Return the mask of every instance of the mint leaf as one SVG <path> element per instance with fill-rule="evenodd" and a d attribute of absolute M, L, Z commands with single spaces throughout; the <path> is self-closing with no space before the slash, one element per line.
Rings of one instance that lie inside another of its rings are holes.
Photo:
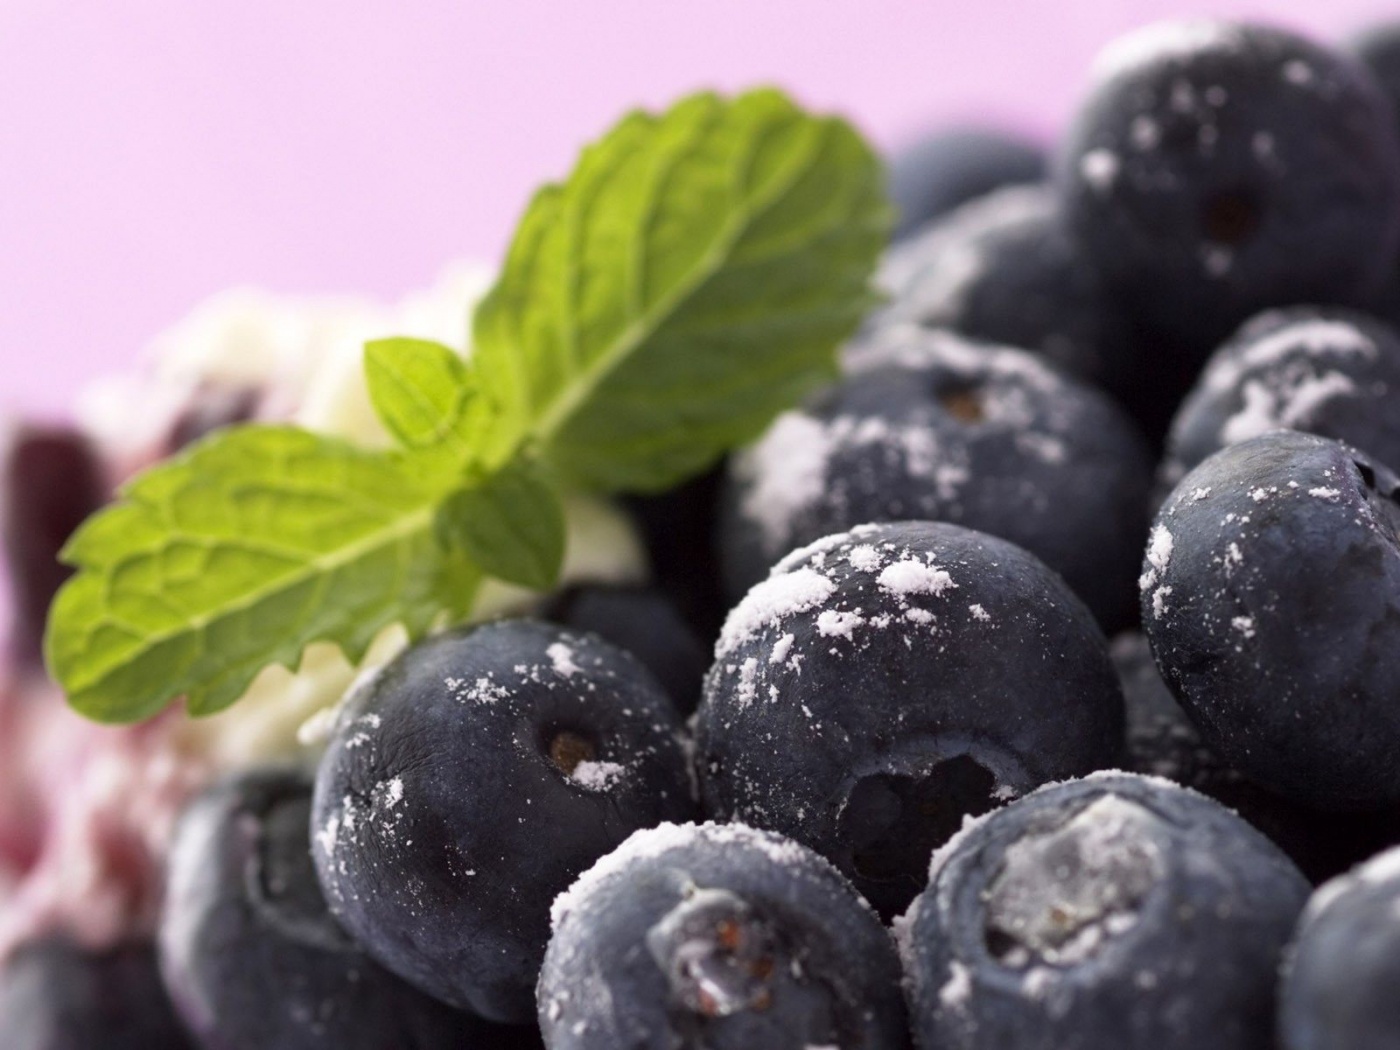
<path fill-rule="evenodd" d="M 441 452 L 446 463 L 462 465 L 469 461 L 479 440 L 485 408 L 467 364 L 452 348 L 432 341 L 407 338 L 394 338 L 368 342 L 365 349 L 365 373 L 371 401 L 384 426 L 406 449 L 423 452 Z"/>
<path fill-rule="evenodd" d="M 140 476 L 123 493 L 123 501 L 87 521 L 65 548 L 63 559 L 81 569 L 58 594 L 51 610 L 46 653 L 50 670 L 79 712 L 100 721 L 123 722 L 147 717 L 181 694 L 196 715 L 217 711 L 239 697 L 260 669 L 274 662 L 294 668 L 306 643 L 326 639 L 336 641 L 354 662 L 381 628 L 398 621 L 418 636 L 446 611 L 461 617 L 468 610 L 480 576 L 465 560 L 445 552 L 434 535 L 434 516 L 443 492 L 405 472 L 396 458 L 288 427 L 232 428 Z"/>
<path fill-rule="evenodd" d="M 868 282 L 891 221 L 879 162 L 842 120 L 808 116 L 775 90 L 727 100 L 704 93 L 659 116 L 633 113 L 585 153 L 568 181 L 537 193 L 522 221 L 499 280 L 475 315 L 475 353 L 465 362 L 444 345 L 409 338 L 370 343 L 364 363 L 373 405 L 401 448 L 382 454 L 287 427 L 231 427 L 141 476 L 74 536 L 63 557 L 79 569 L 53 602 L 45 646 L 49 668 L 78 710 L 102 722 L 140 720 L 181 695 L 196 715 L 216 711 L 237 699 L 266 664 L 296 665 L 309 642 L 330 640 L 356 661 L 383 627 L 401 622 L 412 636 L 468 613 L 484 574 L 542 589 L 557 577 L 567 536 L 556 483 L 601 492 L 662 489 L 707 466 L 728 449 L 749 439 L 835 369 L 835 350 L 872 303 Z"/>
<path fill-rule="evenodd" d="M 447 546 L 456 548 L 488 575 L 540 591 L 554 585 L 564 558 L 566 539 L 566 522 L 562 504 L 553 486 L 531 467 L 519 464 L 507 467 L 482 482 L 457 491 L 444 502 L 438 516 L 439 535 Z"/>
<path fill-rule="evenodd" d="M 505 463 L 519 447 L 533 443 L 558 476 L 577 486 L 607 491 L 662 489 L 707 466 L 727 449 L 756 437 L 773 417 L 835 371 L 835 350 L 873 303 L 868 279 L 892 221 L 879 162 L 855 131 L 839 119 L 808 116 L 775 90 L 759 90 L 728 101 L 708 93 L 687 99 L 659 117 L 635 112 L 586 152 L 566 183 L 539 192 L 522 220 L 501 278 L 476 312 L 473 361 L 483 389 L 490 390 L 502 413 L 487 448 L 490 460 Z"/>

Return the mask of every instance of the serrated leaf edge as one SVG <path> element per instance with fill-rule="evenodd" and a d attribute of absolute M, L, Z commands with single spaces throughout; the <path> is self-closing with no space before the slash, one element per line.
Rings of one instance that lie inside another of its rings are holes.
<path fill-rule="evenodd" d="M 344 569 L 365 554 L 401 545 L 417 531 L 430 532 L 436 500 L 409 514 L 396 518 L 393 523 L 329 554 L 315 556 L 301 563 L 296 570 L 277 577 L 267 586 L 251 592 L 244 598 L 226 604 L 214 613 L 191 616 L 183 628 L 151 634 L 140 632 L 144 651 L 149 653 L 189 633 L 202 636 L 215 620 L 238 614 L 246 614 L 263 601 L 275 600 L 277 593 L 328 577 Z M 145 717 L 180 696 L 180 692 L 172 692 L 131 714 L 114 718 L 82 702 L 83 697 L 101 692 L 120 668 L 114 666 L 78 682 L 65 681 L 51 648 L 46 645 L 46 656 L 54 678 L 62 684 L 72 706 L 91 717 L 106 721 L 128 721 Z M 350 647 L 333 639 L 317 637 L 297 644 L 295 655 L 289 658 L 274 657 L 270 662 L 293 669 L 307 645 L 317 641 L 334 643 L 353 661 L 361 655 L 350 651 Z M 201 690 L 190 690 L 184 694 L 192 711 L 200 712 Z M 104 586 L 108 584 L 115 563 L 107 563 L 102 574 Z M 411 637 L 419 632 L 412 623 L 403 623 Z M 239 693 L 259 672 L 253 671 L 239 689 Z M 380 627 L 403 620 L 397 617 L 388 617 Z"/>

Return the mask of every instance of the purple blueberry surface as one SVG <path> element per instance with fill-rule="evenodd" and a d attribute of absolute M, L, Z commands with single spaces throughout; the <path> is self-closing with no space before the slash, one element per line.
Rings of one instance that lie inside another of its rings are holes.
<path fill-rule="evenodd" d="M 1274 985 L 1281 954 L 1310 889 L 1304 877 L 1272 843 L 1219 804 L 1168 782 L 1122 772 L 1049 786 L 977 821 L 935 855 L 927 887 L 898 925 L 916 1045 L 922 1050 L 1101 1050 L 1108 1047 L 1160 1050 L 1273 1050 Z"/>
<path fill-rule="evenodd" d="M 1391 849 L 1320 888 L 1309 901 L 1289 951 L 1279 993 L 1279 1033 L 1281 1050 L 1388 1050 L 1400 1044 L 1400 935 L 1400 849 Z"/>
<path fill-rule="evenodd" d="M 709 650 L 686 621 L 679 607 L 662 588 L 642 586 L 605 586 L 584 584 L 565 589 L 550 598 L 539 612 L 540 617 L 578 632 L 591 632 L 634 655 L 662 684 L 681 716 L 691 715 L 699 701 L 702 683 L 710 658 Z"/>
<path fill-rule="evenodd" d="M 1144 634 L 1132 631 L 1115 638 L 1110 651 L 1123 688 L 1127 727 L 1128 770 L 1163 778 L 1198 791 L 1234 811 L 1278 845 L 1314 884 L 1338 875 L 1373 854 L 1400 841 L 1400 806 L 1377 812 L 1346 814 L 1320 811 L 1263 787 L 1223 760 L 1203 741 L 1201 734 L 1162 679 Z"/>
<path fill-rule="evenodd" d="M 1146 26 L 1109 46 L 1093 68 L 1091 86 L 1058 151 L 1056 173 L 1073 233 L 1138 317 L 1171 336 L 1183 353 L 1200 360 L 1246 318 L 1267 307 L 1303 303 L 1359 303 L 1384 281 L 1393 266 L 1400 225 L 1400 153 L 1391 108 L 1368 71 L 1356 60 L 1291 32 L 1270 26 L 1214 20 L 1185 20 Z"/>
<path fill-rule="evenodd" d="M 846 1050 L 901 1050 L 908 1045 L 908 1026 L 894 944 L 880 922 L 833 867 L 815 853 L 779 836 L 738 825 L 666 826 L 638 832 L 587 872 L 553 904 L 554 930 L 539 983 L 539 1017 L 548 1050 L 752 1050 L 801 1050 L 838 1046 Z"/>
<path fill-rule="evenodd" d="M 1186 476 L 1163 506 L 1153 528 L 1141 578 L 1143 626 L 1163 676 L 1210 748 L 1237 769 L 1275 792 L 1315 808 L 1335 810 L 1382 809 L 1400 804 L 1400 706 L 1394 702 L 1400 670 L 1400 479 L 1365 453 L 1323 437 L 1279 430 L 1219 451 Z"/>
<path fill-rule="evenodd" d="M 758 442 L 734 458 L 722 521 L 721 552 L 728 587 L 736 600 L 789 550 L 862 523 L 919 519 L 950 522 L 1001 537 L 1033 553 L 1061 575 L 1110 632 L 1135 619 L 1135 579 L 1146 529 L 1150 455 L 1130 421 L 1107 395 L 1070 378 L 1029 353 L 974 343 L 954 334 L 900 324 L 884 328 L 850 349 L 848 377 L 802 410 L 784 413 Z"/>
<path fill-rule="evenodd" d="M 1400 21 L 1393 20 L 1368 27 L 1348 41 L 1346 50 L 1366 67 L 1390 104 L 1395 115 L 1397 132 L 1400 133 Z"/>
<path fill-rule="evenodd" d="M 202 1045 L 213 1050 L 301 1050 L 359 1048 L 366 1050 L 525 1050 L 533 1044 L 528 1033 L 501 1029 L 426 996 L 374 963 L 329 914 L 311 863 L 309 825 L 312 786 L 309 776 L 289 770 L 261 770 L 221 782 L 195 800 L 181 818 L 172 854 L 159 940 L 161 968 L 180 1015 Z"/>
<path fill-rule="evenodd" d="M 635 521 L 647 550 L 655 585 L 666 592 L 694 631 L 705 639 L 715 635 L 727 608 L 720 579 L 716 535 L 719 494 L 724 475 L 723 462 L 704 473 L 662 493 L 628 495 L 621 500 Z"/>
<path fill-rule="evenodd" d="M 314 860 L 332 911 L 378 962 L 430 994 L 499 1022 L 524 1024 L 535 1017 L 533 989 L 549 936 L 549 904 L 579 873 L 639 829 L 696 813 L 679 717 L 663 689 L 635 658 L 598 638 L 531 621 L 511 620 L 435 636 L 406 651 L 348 699 L 317 774 L 312 821 Z"/>
<path fill-rule="evenodd" d="M 932 328 L 947 328 L 979 340 L 1036 352 L 1081 378 L 1126 399 L 1141 383 L 1149 362 L 1095 266 L 1088 261 L 1064 225 L 1058 194 L 1047 185 L 1006 188 L 968 203 L 889 251 L 880 275 L 893 297 L 874 322 L 906 321 Z"/>
<path fill-rule="evenodd" d="M 1385 463 L 1400 462 L 1400 336 L 1388 325 L 1356 311 L 1301 306 L 1269 311 L 1250 320 L 1210 358 L 1196 386 L 1175 416 L 1160 477 L 1168 492 L 1190 470 L 1221 448 L 1276 429 L 1298 430 L 1333 438 L 1364 450 Z"/>
<path fill-rule="evenodd" d="M 829 858 L 885 916 L 899 912 L 922 887 L 930 853 L 972 816 L 1045 783 L 1119 764 L 1123 732 L 1122 700 L 1103 638 L 1087 609 L 1042 562 L 1005 541 L 945 523 L 907 522 L 865 526 L 826 538 L 785 558 L 732 612 L 718 643 L 697 723 L 697 756 L 706 813 L 787 834 Z"/>
<path fill-rule="evenodd" d="M 55 934 L 18 946 L 0 971 L 0 1046 L 7 1050 L 194 1050 L 195 1045 L 173 1011 L 160 977 L 153 945 L 147 941 L 134 941 L 101 951 L 87 950 L 63 934 Z"/>

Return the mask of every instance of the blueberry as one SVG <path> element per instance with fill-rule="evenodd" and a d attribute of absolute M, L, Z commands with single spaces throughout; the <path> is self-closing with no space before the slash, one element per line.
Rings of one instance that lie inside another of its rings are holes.
<path fill-rule="evenodd" d="M 1400 661 L 1400 480 L 1366 454 L 1326 438 L 1280 430 L 1227 448 L 1208 459 L 1184 478 L 1157 516 L 1141 577 L 1144 628 L 1164 677 L 1213 751 L 1260 784 L 1299 802 L 1325 809 L 1364 809 L 1400 805 L 1400 707 L 1394 701 Z"/>
<path fill-rule="evenodd" d="M 737 600 L 781 555 L 798 546 L 861 523 L 919 518 L 951 522 L 999 536 L 1027 549 L 1060 573 L 1109 631 L 1135 619 L 1134 583 L 1146 529 L 1151 459 L 1136 430 L 1106 395 L 1070 379 L 1025 352 L 974 344 L 954 335 L 905 325 L 883 328 L 851 351 L 851 376 L 802 410 L 783 414 L 756 444 L 734 459 L 724 510 L 721 551 L 729 589 Z"/>
<path fill-rule="evenodd" d="M 710 657 L 707 649 L 683 618 L 676 604 L 660 589 L 642 586 L 577 585 L 555 594 L 538 613 L 543 618 L 576 631 L 592 632 L 634 655 L 663 685 L 679 713 L 686 717 L 695 710 Z"/>
<path fill-rule="evenodd" d="M 1210 359 L 1197 385 L 1175 417 L 1161 474 L 1164 486 L 1172 487 L 1191 469 L 1220 448 L 1281 427 L 1334 438 L 1363 449 L 1386 463 L 1400 463 L 1400 415 L 1393 410 L 1400 392 L 1400 337 L 1392 328 L 1368 316 L 1349 310 L 1296 307 L 1265 312 L 1250 321 Z"/>
<path fill-rule="evenodd" d="M 435 637 L 407 651 L 347 701 L 317 775 L 313 815 L 315 865 L 332 909 L 375 959 L 430 994 L 499 1022 L 525 1023 L 534 1017 L 533 989 L 547 942 L 549 902 L 585 869 L 636 830 L 667 820 L 687 820 L 695 811 L 678 717 L 661 687 L 633 657 L 597 638 L 530 621 L 506 621 Z"/>
<path fill-rule="evenodd" d="M 1047 787 L 973 824 L 934 857 L 928 887 L 898 925 L 916 1043 L 923 1050 L 1103 1050 L 1110 1047 L 1149 1050 L 1272 1050 L 1273 992 L 1281 952 L 1308 895 L 1308 884 L 1284 855 L 1243 821 L 1209 799 L 1164 781 L 1116 772 Z"/>
<path fill-rule="evenodd" d="M 1046 175 L 1046 159 L 1042 147 L 1022 136 L 995 129 L 971 128 L 949 128 L 932 133 L 896 152 L 889 160 L 889 191 L 898 216 L 893 236 L 897 241 L 962 204 L 1007 185 L 1040 182 Z"/>
<path fill-rule="evenodd" d="M 554 931 L 539 982 L 539 1019 L 549 1050 L 672 1050 L 684 1046 L 715 1050 L 799 1050 L 838 1046 L 846 1050 L 898 1050 L 909 1043 L 897 955 L 886 930 L 836 871 L 816 854 L 784 838 L 738 825 L 665 826 L 637 833 L 588 871 L 553 905 Z"/>
<path fill-rule="evenodd" d="M 1118 763 L 1123 732 L 1122 703 L 1104 640 L 1087 609 L 1043 563 L 1009 543 L 949 524 L 912 522 L 864 526 L 822 540 L 785 558 L 732 612 L 719 639 L 696 729 L 705 812 L 786 834 L 828 857 L 884 915 L 896 913 L 922 888 L 929 856 L 964 820 L 1039 785 Z"/>
<path fill-rule="evenodd" d="M 1289 952 L 1279 992 L 1279 1033 L 1281 1050 L 1394 1050 L 1400 1040 L 1400 914 L 1400 849 L 1393 849 L 1320 888 L 1308 903 Z"/>
<path fill-rule="evenodd" d="M 223 1050 L 298 1050 L 302 1048 L 393 1047 L 398 1050 L 530 1046 L 528 1033 L 497 1035 L 496 1027 L 433 1000 L 377 966 L 331 917 L 316 880 L 310 854 L 311 778 L 292 771 L 260 770 L 223 781 L 196 799 L 181 817 L 173 847 L 159 941 L 162 971 L 182 1017 L 203 1044 Z"/>
<path fill-rule="evenodd" d="M 1393 265 L 1400 228 L 1400 151 L 1391 111 L 1371 76 L 1358 62 L 1287 31 L 1266 26 L 1215 21 L 1181 21 L 1148 26 L 1113 44 L 1097 62 L 1094 82 L 1063 143 L 1055 165 L 1069 223 L 1085 249 L 1138 315 L 1176 340 L 1181 353 L 1203 357 L 1250 315 L 1268 307 L 1302 303 L 1356 303 L 1383 281 Z"/>
<path fill-rule="evenodd" d="M 50 601 L 73 570 L 59 562 L 57 555 L 75 528 L 106 499 L 106 484 L 96 451 L 82 434 L 70 428 L 25 426 L 18 427 L 8 436 L 2 457 L 3 475 L 0 479 L 0 530 L 8 568 L 13 616 L 10 645 L 17 662 L 36 669 L 42 665 L 41 644 Z"/>
<path fill-rule="evenodd" d="M 162 985 L 153 946 L 145 941 L 130 942 L 102 951 L 87 950 L 60 934 L 24 943 L 13 952 L 0 976 L 0 1045 L 6 1050 L 182 1050 L 193 1045 L 177 1019 Z"/>
<path fill-rule="evenodd" d="M 980 340 L 1035 351 L 1083 379 L 1126 399 L 1140 382 L 1135 374 L 1148 363 L 1099 275 L 1064 227 L 1058 195 L 1047 185 L 1006 188 L 970 202 L 891 250 L 882 268 L 881 279 L 895 297 L 877 321 L 908 321 L 928 327 L 945 327 Z"/>

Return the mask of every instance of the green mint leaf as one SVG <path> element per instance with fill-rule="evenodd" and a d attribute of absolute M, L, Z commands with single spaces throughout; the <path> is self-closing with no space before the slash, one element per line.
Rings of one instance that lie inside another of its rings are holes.
<path fill-rule="evenodd" d="M 439 535 L 448 547 L 457 549 L 490 576 L 540 591 L 554 585 L 563 562 L 566 540 L 566 522 L 562 504 L 554 487 L 533 468 L 520 463 L 509 466 L 481 482 L 456 491 L 443 503 L 438 518 Z"/>
<path fill-rule="evenodd" d="M 276 662 L 294 668 L 306 643 L 333 640 L 355 661 L 382 628 L 398 621 L 417 637 L 444 613 L 465 615 L 481 577 L 477 569 L 439 544 L 433 526 L 442 489 L 405 470 L 399 459 L 289 427 L 251 426 L 227 430 L 143 474 L 127 487 L 120 502 L 89 519 L 68 544 L 63 558 L 81 570 L 60 591 L 51 610 L 46 646 L 49 669 L 77 710 L 98 721 L 121 722 L 143 719 L 183 694 L 192 713 L 213 713 L 235 700 L 263 667 Z"/>
<path fill-rule="evenodd" d="M 662 489 L 702 469 L 728 449 L 756 437 L 774 416 L 835 372 L 835 349 L 872 305 L 869 278 L 892 221 L 879 161 L 855 131 L 841 120 L 807 115 L 774 90 L 759 90 L 727 101 L 709 93 L 689 98 L 659 117 L 635 112 L 585 152 L 569 180 L 537 194 L 520 225 L 501 277 L 475 314 L 473 363 L 483 390 L 489 390 L 501 413 L 483 448 L 489 462 L 501 465 L 523 446 L 533 445 L 562 481 L 602 491 Z"/>
<path fill-rule="evenodd" d="M 381 421 L 401 445 L 412 451 L 442 453 L 446 463 L 466 464 L 479 444 L 484 407 L 467 362 L 450 348 L 437 342 L 408 338 L 394 338 L 367 342 L 364 356 L 366 378 L 371 401 Z"/>
<path fill-rule="evenodd" d="M 442 345 L 408 338 L 370 343 L 365 370 L 374 408 L 402 448 L 382 454 L 288 427 L 232 427 L 141 475 L 75 535 L 63 557 L 79 570 L 54 599 L 46 641 L 48 666 L 76 709 L 101 722 L 141 720 L 182 695 L 193 714 L 214 712 L 234 701 L 267 664 L 295 667 L 309 642 L 332 641 L 356 661 L 383 627 L 401 622 L 413 636 L 468 613 L 484 575 L 543 589 L 558 576 L 567 534 L 555 482 L 597 492 L 658 490 L 704 468 L 729 448 L 756 437 L 771 419 L 835 371 L 837 348 L 873 302 L 869 280 L 892 219 L 878 160 L 852 129 L 839 119 L 808 116 L 775 90 L 726 99 L 703 93 L 658 116 L 634 113 L 586 151 L 567 182 L 541 190 L 523 218 L 500 277 L 474 317 L 475 352 L 467 362 Z"/>

